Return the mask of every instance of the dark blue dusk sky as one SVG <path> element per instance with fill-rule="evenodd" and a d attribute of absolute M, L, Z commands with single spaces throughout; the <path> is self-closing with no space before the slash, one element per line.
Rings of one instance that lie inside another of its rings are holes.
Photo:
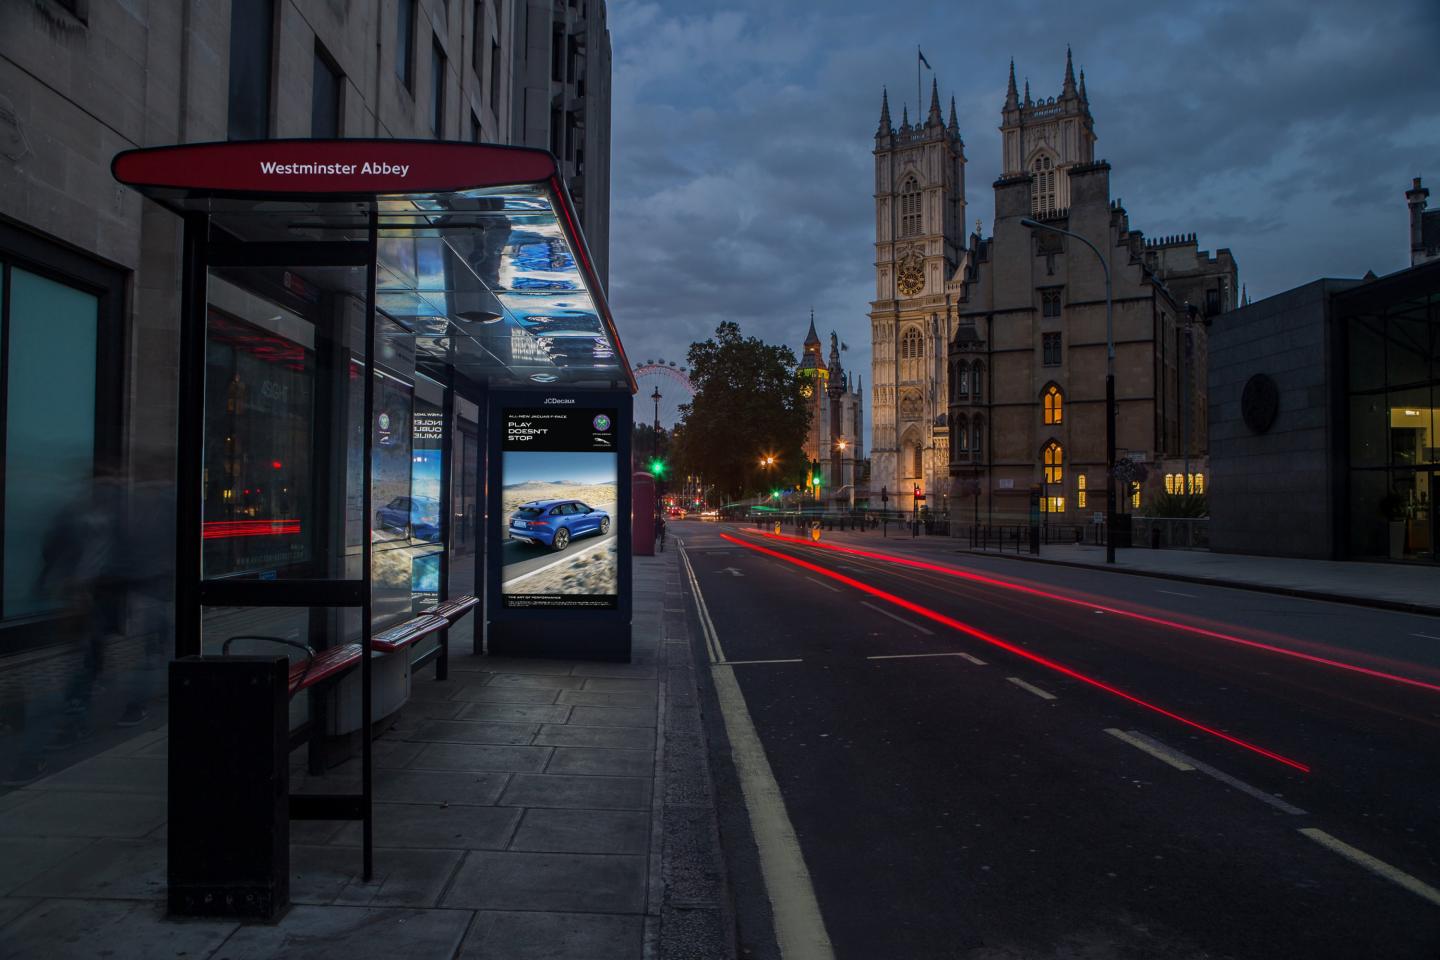
<path fill-rule="evenodd" d="M 1099 157 L 1110 161 L 1112 190 L 1147 236 L 1196 231 L 1202 249 L 1231 248 L 1253 300 L 1319 277 L 1382 274 L 1408 266 L 1408 221 L 1403 193 L 1414 176 L 1424 176 L 1440 202 L 1440 1 L 1247 0 L 1185 3 L 1031 0 L 1007 3 L 799 0 L 608 0 L 614 57 L 611 258 L 611 302 L 631 359 L 681 360 L 689 341 L 709 335 L 721 319 L 736 318 L 747 333 L 799 347 L 813 305 L 822 339 L 834 328 L 850 346 L 845 365 L 869 375 L 868 303 L 873 296 L 873 144 L 882 86 L 888 86 L 895 124 L 907 102 L 915 118 L 915 48 L 921 44 L 946 100 L 954 93 L 967 156 L 967 219 L 992 227 L 993 182 L 1000 172 L 998 124 L 1010 57 L 1036 97 L 1059 94 L 1067 42 L 1086 75 Z"/>

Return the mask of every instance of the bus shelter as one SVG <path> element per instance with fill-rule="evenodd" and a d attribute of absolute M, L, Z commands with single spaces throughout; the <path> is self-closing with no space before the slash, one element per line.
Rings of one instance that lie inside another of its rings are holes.
<path fill-rule="evenodd" d="M 471 628 L 476 654 L 489 631 L 491 652 L 626 659 L 629 653 L 629 444 L 634 380 L 568 193 L 549 152 L 515 147 L 404 140 L 272 140 L 171 146 L 122 152 L 112 162 L 114 178 L 173 211 L 183 221 L 178 388 L 176 647 L 171 677 L 170 906 L 172 913 L 268 915 L 286 900 L 284 869 L 254 865 L 287 856 L 254 808 L 272 805 L 288 844 L 288 819 L 360 820 L 365 878 L 372 876 L 371 729 L 403 704 L 424 665 L 443 679 L 450 636 Z M 359 792 L 276 794 L 275 779 L 286 785 L 290 750 L 303 742 L 311 773 L 359 752 Z M 256 670 L 237 690 L 183 670 L 219 661 Z M 253 761 L 277 777 L 249 777 L 229 793 L 205 787 Z M 268 756 L 248 757 L 247 729 L 276 728 Z M 565 557 L 584 554 L 586 577 L 566 576 Z M 211 843 L 207 865 L 186 848 Z"/>

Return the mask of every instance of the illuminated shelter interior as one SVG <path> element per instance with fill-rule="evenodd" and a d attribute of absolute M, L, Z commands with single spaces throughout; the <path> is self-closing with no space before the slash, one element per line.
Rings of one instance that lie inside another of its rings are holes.
<path fill-rule="evenodd" d="M 286 636 L 317 651 L 359 643 L 453 596 L 484 596 L 481 556 L 486 397 L 491 390 L 635 391 L 635 382 L 569 196 L 550 153 L 526 148 L 403 140 L 268 140 L 150 148 L 119 153 L 111 165 L 115 178 L 177 214 L 183 221 L 180 310 L 175 606 L 176 656 L 216 655 L 225 640 Z M 332 740 L 366 728 L 402 704 L 415 660 L 358 655 L 359 704 L 330 710 L 307 689 L 290 701 L 291 732 L 318 724 Z M 366 877 L 372 863 L 370 737 L 361 736 L 361 793 L 289 797 L 292 819 L 361 819 Z M 310 772 L 325 767 L 311 740 Z M 263 646 L 244 653 L 285 653 Z"/>

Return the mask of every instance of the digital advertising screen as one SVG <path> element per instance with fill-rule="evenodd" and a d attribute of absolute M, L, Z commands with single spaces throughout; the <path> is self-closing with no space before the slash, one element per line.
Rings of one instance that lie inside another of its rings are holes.
<path fill-rule="evenodd" d="M 546 406 L 504 406 L 500 416 L 501 500 L 498 521 L 501 602 L 505 608 L 558 609 L 617 609 L 619 589 L 617 533 L 625 519 L 618 516 L 618 410 L 558 403 Z"/>

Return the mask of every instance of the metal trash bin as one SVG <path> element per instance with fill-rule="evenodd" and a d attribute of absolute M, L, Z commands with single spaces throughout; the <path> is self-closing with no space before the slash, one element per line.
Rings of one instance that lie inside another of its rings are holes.
<path fill-rule="evenodd" d="M 168 909 L 170 916 L 274 919 L 288 907 L 289 857 L 288 660 L 277 656 L 193 656 L 171 661 L 169 679 L 168 840 Z"/>

